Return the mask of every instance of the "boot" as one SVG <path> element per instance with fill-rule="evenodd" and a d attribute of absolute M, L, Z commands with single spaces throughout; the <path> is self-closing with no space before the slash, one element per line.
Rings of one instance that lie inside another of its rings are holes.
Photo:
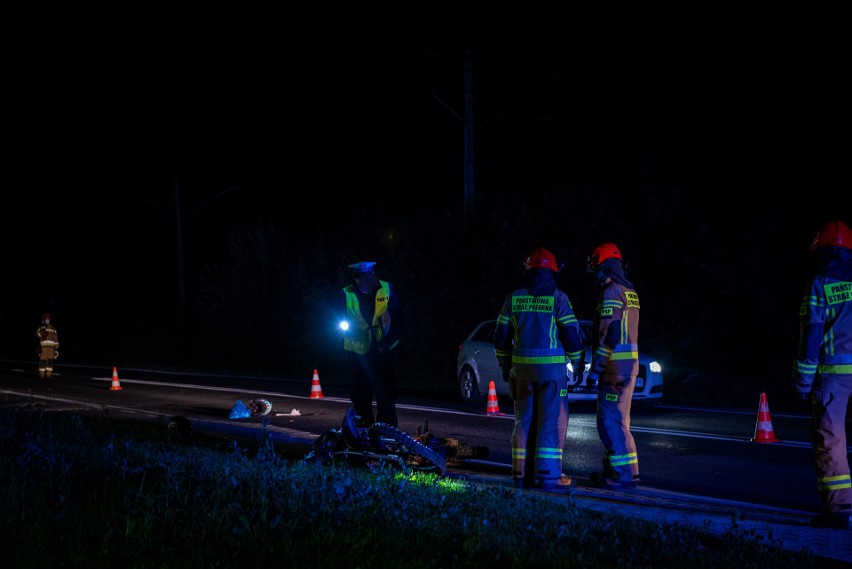
<path fill-rule="evenodd" d="M 634 476 L 632 480 L 626 480 L 622 481 L 606 476 L 599 472 L 595 472 L 590 475 L 590 480 L 596 487 L 601 488 L 615 490 L 625 490 L 638 488 L 639 483 L 639 476 Z"/>
<path fill-rule="evenodd" d="M 559 479 L 539 480 L 537 486 L 540 489 L 549 492 L 565 493 L 569 492 L 573 482 L 571 478 L 563 474 Z"/>

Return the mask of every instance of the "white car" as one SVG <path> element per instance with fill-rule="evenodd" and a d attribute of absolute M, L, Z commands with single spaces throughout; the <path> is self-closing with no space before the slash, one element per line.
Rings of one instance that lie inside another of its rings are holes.
<path fill-rule="evenodd" d="M 496 395 L 508 395 L 508 383 L 502 379 L 502 372 L 498 364 L 494 347 L 493 336 L 497 320 L 489 320 L 478 324 L 459 346 L 457 365 L 457 373 L 460 396 L 463 402 L 473 407 L 483 405 L 488 395 L 489 383 L 494 380 Z M 639 371 L 633 396 L 633 401 L 646 400 L 660 400 L 663 396 L 663 378 L 661 365 L 652 357 L 639 351 Z M 583 400 L 592 401 L 596 400 L 596 392 L 585 386 L 574 384 L 571 364 L 567 362 L 567 374 L 569 382 L 569 400 L 578 401 Z M 584 343 L 586 347 L 586 373 L 590 367 L 591 355 L 589 341 L 592 322 L 588 320 L 579 320 Z"/>

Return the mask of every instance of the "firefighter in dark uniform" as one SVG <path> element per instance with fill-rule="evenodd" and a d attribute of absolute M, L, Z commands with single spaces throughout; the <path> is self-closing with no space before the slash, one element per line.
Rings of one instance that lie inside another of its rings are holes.
<path fill-rule="evenodd" d="M 524 263 L 526 287 L 514 291 L 507 296 L 498 316 L 494 338 L 496 355 L 513 400 L 515 419 L 512 437 L 512 472 L 516 488 L 527 487 L 559 492 L 569 491 L 573 481 L 562 472 L 563 452 L 569 420 L 567 374 L 567 362 L 571 361 L 576 380 L 581 381 L 585 363 L 585 354 L 578 322 L 568 296 L 557 288 L 556 276 L 559 270 L 554 255 L 546 249 L 538 248 L 531 252 Z"/>
<path fill-rule="evenodd" d="M 361 426 L 369 426 L 377 420 L 397 427 L 398 419 L 396 411 L 397 387 L 395 352 L 399 344 L 402 325 L 402 316 L 395 290 L 391 283 L 379 279 L 374 271 L 375 262 L 363 261 L 349 266 L 354 283 L 343 288 L 341 302 L 348 328 L 343 335 L 343 348 L 348 354 L 352 378 L 350 398 Z M 373 412 L 373 397 L 376 401 L 376 413 Z"/>
<path fill-rule="evenodd" d="M 638 333 L 640 305 L 638 295 L 625 273 L 621 252 L 614 243 L 604 243 L 594 248 L 587 260 L 587 270 L 595 275 L 601 287 L 591 331 L 592 362 L 587 379 L 587 384 L 597 389 L 596 425 L 599 437 L 605 449 L 602 472 L 592 474 L 591 480 L 601 487 L 613 489 L 628 489 L 637 487 L 640 479 L 637 450 L 630 428 L 630 419 L 632 399 L 639 368 L 638 359 Z"/>
<path fill-rule="evenodd" d="M 52 377 L 54 361 L 59 355 L 59 344 L 57 330 L 51 323 L 51 315 L 47 313 L 42 316 L 42 321 L 35 333 L 39 343 L 38 347 L 39 363 L 38 365 L 39 377 L 44 379 Z"/>
<path fill-rule="evenodd" d="M 798 393 L 810 403 L 812 416 L 811 427 L 813 458 L 818 488 L 822 503 L 822 511 L 810 521 L 814 527 L 849 529 L 852 510 L 852 482 L 847 454 L 846 417 L 852 386 L 852 229 L 841 220 L 831 220 L 820 228 L 811 245 L 812 275 L 807 284 L 799 312 L 800 330 L 797 355 L 793 368 L 793 384 Z"/>

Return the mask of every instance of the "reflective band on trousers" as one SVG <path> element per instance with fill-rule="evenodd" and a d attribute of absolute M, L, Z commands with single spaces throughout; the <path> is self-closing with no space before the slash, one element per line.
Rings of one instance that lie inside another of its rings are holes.
<path fill-rule="evenodd" d="M 613 455 L 609 457 L 610 464 L 614 467 L 617 466 L 623 466 L 637 463 L 638 461 L 637 453 L 630 453 L 622 455 Z"/>
<path fill-rule="evenodd" d="M 852 478 L 848 475 L 841 475 L 839 476 L 827 477 L 818 479 L 818 489 L 824 491 L 829 491 L 852 488 Z"/>

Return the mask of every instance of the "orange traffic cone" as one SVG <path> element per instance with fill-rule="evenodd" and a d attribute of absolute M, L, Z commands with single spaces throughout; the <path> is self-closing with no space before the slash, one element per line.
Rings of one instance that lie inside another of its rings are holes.
<path fill-rule="evenodd" d="M 499 411 L 498 398 L 496 392 L 496 388 L 493 379 L 489 384 L 489 388 L 487 402 L 487 415 L 503 415 L 503 413 Z"/>
<path fill-rule="evenodd" d="M 123 389 L 120 385 L 116 367 L 114 367 L 113 370 L 112 379 L 112 383 L 110 389 L 111 390 L 121 390 Z"/>
<path fill-rule="evenodd" d="M 318 374 L 316 368 L 313 372 L 312 385 L 310 394 L 310 398 L 324 398 L 322 391 Z"/>
<path fill-rule="evenodd" d="M 754 437 L 750 440 L 753 442 L 764 443 L 781 442 L 775 437 L 765 391 L 760 396 L 758 413 Z"/>

